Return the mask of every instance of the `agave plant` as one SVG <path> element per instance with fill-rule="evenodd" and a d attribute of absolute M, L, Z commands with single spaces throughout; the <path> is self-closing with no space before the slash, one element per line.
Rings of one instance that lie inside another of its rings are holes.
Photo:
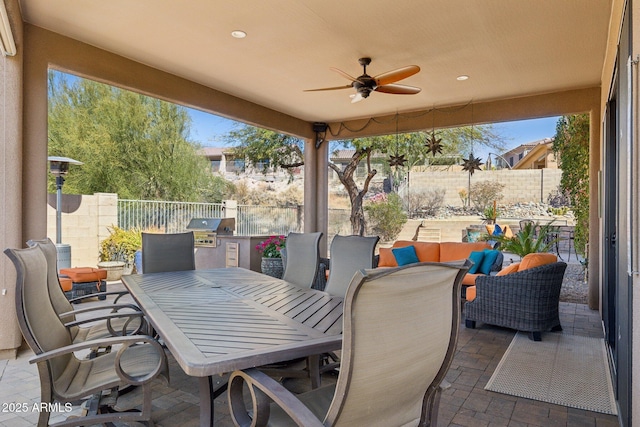
<path fill-rule="evenodd" d="M 508 238 L 503 235 L 497 236 L 491 236 L 491 239 L 499 242 L 498 248 L 503 251 L 511 253 L 523 257 L 530 253 L 549 252 L 558 241 L 557 233 L 551 222 L 540 226 L 537 222 L 535 224 L 531 223 L 527 223 L 521 230 L 512 237 Z"/>

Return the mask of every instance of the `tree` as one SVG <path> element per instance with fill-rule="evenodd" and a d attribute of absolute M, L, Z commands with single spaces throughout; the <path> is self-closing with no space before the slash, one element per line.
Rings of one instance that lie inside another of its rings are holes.
<path fill-rule="evenodd" d="M 399 180 L 402 174 L 411 167 L 424 162 L 429 154 L 425 143 L 427 134 L 420 132 L 361 138 L 339 142 L 343 145 L 353 147 L 355 151 L 348 163 L 342 167 L 329 162 L 329 167 L 334 171 L 345 188 L 350 200 L 351 206 L 350 218 L 353 234 L 362 235 L 366 227 L 363 205 L 364 197 L 368 192 L 371 181 L 378 172 L 372 165 L 372 155 L 376 153 L 388 156 L 404 156 L 404 164 L 392 167 L 385 166 L 385 172 L 395 174 L 395 181 Z M 255 167 L 260 166 L 265 173 L 269 167 L 275 169 L 281 168 L 289 171 L 304 164 L 303 157 L 303 140 L 242 124 L 239 129 L 228 134 L 226 139 L 234 147 L 234 155 L 245 159 Z M 475 142 L 492 147 L 500 146 L 502 139 L 492 133 L 491 125 L 483 126 L 443 130 L 441 136 L 448 152 L 472 147 Z M 366 175 L 360 188 L 355 179 L 355 172 L 362 161 L 366 162 Z"/>
<path fill-rule="evenodd" d="M 553 145 L 553 150 L 558 156 L 558 163 L 562 171 L 562 176 L 560 186 L 564 192 L 568 194 L 575 218 L 574 243 L 576 251 L 580 254 L 584 254 L 586 242 L 588 244 L 589 219 L 589 114 L 562 116 L 558 121 L 556 128 L 556 133 Z"/>
<path fill-rule="evenodd" d="M 198 153 L 199 146 L 188 140 L 190 118 L 186 110 L 180 106 L 89 80 L 79 79 L 69 82 L 61 73 L 50 71 L 49 76 L 49 120 L 48 151 L 50 155 L 70 157 L 83 162 L 83 166 L 75 168 L 66 180 L 65 191 L 69 193 L 90 194 L 97 192 L 117 193 L 120 198 L 162 200 L 197 201 L 220 197 L 230 188 L 212 175 L 207 160 Z M 49 184 L 50 191 L 54 191 L 55 187 L 51 178 Z"/>

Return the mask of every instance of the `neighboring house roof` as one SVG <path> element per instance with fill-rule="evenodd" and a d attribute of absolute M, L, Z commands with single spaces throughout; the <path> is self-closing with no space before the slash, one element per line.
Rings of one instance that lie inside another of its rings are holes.
<path fill-rule="evenodd" d="M 216 158 L 220 158 L 224 155 L 230 155 L 233 149 L 232 147 L 204 147 L 198 151 L 209 159 Z"/>
<path fill-rule="evenodd" d="M 551 168 L 558 169 L 556 154 L 553 151 L 553 138 L 547 138 L 547 139 L 540 141 L 530 149 L 524 157 L 511 168 L 516 169 L 532 169 Z"/>
<path fill-rule="evenodd" d="M 505 160 L 509 161 L 512 157 L 515 161 L 510 165 L 512 168 L 523 169 L 521 162 L 525 161 L 525 159 L 531 159 L 530 153 L 534 151 L 539 154 L 542 146 L 549 153 L 551 149 L 554 138 L 546 138 L 544 139 L 522 144 L 508 151 L 501 155 Z M 531 167 L 523 167 L 527 169 Z"/>

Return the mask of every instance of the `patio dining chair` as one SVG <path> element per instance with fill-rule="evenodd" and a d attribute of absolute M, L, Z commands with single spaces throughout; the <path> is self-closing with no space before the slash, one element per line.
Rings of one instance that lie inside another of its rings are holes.
<path fill-rule="evenodd" d="M 343 297 L 346 293 L 348 287 L 354 274 L 361 269 L 367 269 L 374 268 L 375 248 L 379 240 L 379 236 L 366 237 L 354 235 L 348 236 L 336 235 L 332 240 L 330 252 L 331 257 L 329 261 L 329 275 L 325 291 L 333 295 Z"/>
<path fill-rule="evenodd" d="M 144 274 L 151 273 L 178 271 L 195 270 L 194 234 L 191 232 L 179 233 L 160 234 L 154 233 L 142 233 L 142 270 Z"/>
<path fill-rule="evenodd" d="M 229 378 L 228 398 L 233 422 L 241 426 L 255 425 L 302 426 L 381 426 L 436 425 L 441 384 L 448 370 L 455 352 L 460 320 L 460 289 L 462 277 L 468 269 L 468 263 L 459 262 L 446 264 L 434 263 L 422 263 L 387 269 L 361 270 L 354 275 L 344 300 L 342 365 L 336 384 L 329 385 L 295 396 L 270 377 L 255 369 L 233 372 Z M 244 389 L 245 383 L 252 394 L 252 406 L 247 412 Z"/>
<path fill-rule="evenodd" d="M 292 232 L 287 235 L 286 244 L 286 265 L 283 277 L 284 280 L 303 288 L 311 288 L 317 275 L 320 260 L 319 253 L 319 243 L 323 234 L 322 232 L 306 233 L 296 233 Z"/>
<path fill-rule="evenodd" d="M 140 335 L 113 337 L 73 344 L 68 331 L 60 321 L 50 302 L 47 283 L 48 269 L 46 258 L 38 247 L 24 249 L 8 249 L 4 251 L 14 264 L 17 273 L 15 298 L 18 323 L 23 336 L 34 354 L 30 361 L 38 366 L 41 391 L 41 405 L 39 410 L 38 427 L 49 425 L 50 413 L 57 405 L 88 399 L 93 403 L 86 406 L 90 410 L 87 416 L 68 419 L 53 425 L 60 426 L 90 425 L 117 422 L 140 422 L 151 425 L 151 396 L 153 379 L 161 377 L 168 381 L 168 365 L 163 348 L 152 337 Z M 119 390 L 136 386 L 143 396 L 142 410 L 114 411 L 118 404 Z M 118 346 L 118 350 L 93 359 L 79 359 L 75 353 L 95 346 Z"/>
<path fill-rule="evenodd" d="M 49 238 L 40 240 L 30 240 L 26 243 L 31 247 L 36 247 L 44 254 L 47 264 L 47 283 L 49 299 L 54 310 L 67 329 L 73 342 L 76 343 L 113 336 L 138 334 L 147 327 L 141 310 L 133 303 L 119 303 L 119 299 L 125 295 L 128 295 L 128 291 L 112 291 L 88 295 L 68 300 L 61 288 L 57 271 L 57 250 L 55 244 Z M 95 306 L 75 310 L 72 304 L 77 301 L 104 295 L 116 295 L 114 302 L 108 302 Z M 87 313 L 92 313 L 91 317 L 80 320 L 75 316 Z M 92 351 L 91 357 L 97 355 L 105 350 L 97 348 Z"/>

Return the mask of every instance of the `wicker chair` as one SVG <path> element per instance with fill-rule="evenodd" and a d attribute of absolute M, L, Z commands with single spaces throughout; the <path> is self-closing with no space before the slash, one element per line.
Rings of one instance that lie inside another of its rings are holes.
<path fill-rule="evenodd" d="M 557 262 L 502 276 L 488 276 L 478 277 L 476 281 L 476 298 L 472 301 L 467 301 L 464 306 L 465 326 L 474 329 L 477 321 L 527 332 L 534 341 L 541 341 L 541 332 L 562 330 L 559 317 L 559 298 L 564 274 L 567 264 L 563 262 Z"/>
<path fill-rule="evenodd" d="M 30 240 L 26 243 L 31 247 L 37 247 L 44 255 L 47 262 L 47 282 L 50 300 L 53 308 L 69 332 L 73 342 L 76 343 L 113 336 L 117 336 L 137 334 L 144 330 L 147 326 L 141 311 L 134 303 L 118 303 L 119 299 L 124 295 L 128 295 L 128 291 L 113 291 L 87 295 L 70 300 L 67 299 L 60 285 L 57 270 L 57 252 L 55 244 L 49 238 L 40 240 Z M 78 310 L 74 310 L 72 303 L 87 298 L 92 298 L 105 295 L 117 295 L 113 303 L 107 303 Z M 89 312 L 94 313 L 90 319 L 78 320 L 76 314 Z M 95 348 L 94 356 L 103 350 Z"/>
<path fill-rule="evenodd" d="M 17 274 L 15 300 L 19 327 L 27 343 L 35 354 L 29 361 L 38 365 L 41 390 L 41 403 L 38 422 L 39 427 L 48 426 L 52 408 L 63 403 L 74 402 L 90 397 L 94 403 L 87 405 L 90 410 L 87 416 L 68 419 L 55 425 L 74 426 L 121 422 L 126 423 L 141 422 L 151 426 L 151 401 L 152 383 L 155 378 L 162 377 L 168 380 L 168 366 L 164 351 L 158 342 L 149 336 L 137 335 L 122 337 L 113 337 L 73 344 L 67 330 L 59 319 L 49 299 L 47 282 L 48 268 L 46 259 L 41 250 L 35 247 L 24 249 L 6 249 L 5 253 L 14 264 Z M 119 391 L 130 386 L 138 386 L 143 395 L 142 409 L 113 413 L 118 404 Z M 93 359 L 78 359 L 75 353 L 95 346 L 119 346 L 118 350 Z"/>
<path fill-rule="evenodd" d="M 193 232 L 161 234 L 142 232 L 142 269 L 143 273 L 150 273 L 180 271 L 195 270 L 194 236 Z"/>
<path fill-rule="evenodd" d="M 342 365 L 336 384 L 329 385 L 295 396 L 278 383 L 260 371 L 253 369 L 233 372 L 229 380 L 228 397 L 231 414 L 235 425 L 320 426 L 383 426 L 436 425 L 441 383 L 448 370 L 455 352 L 460 320 L 460 283 L 468 268 L 461 263 L 449 264 L 422 263 L 393 268 L 359 271 L 353 277 L 344 302 Z M 243 395 L 244 383 L 250 388 L 253 407 L 248 413 Z"/>

